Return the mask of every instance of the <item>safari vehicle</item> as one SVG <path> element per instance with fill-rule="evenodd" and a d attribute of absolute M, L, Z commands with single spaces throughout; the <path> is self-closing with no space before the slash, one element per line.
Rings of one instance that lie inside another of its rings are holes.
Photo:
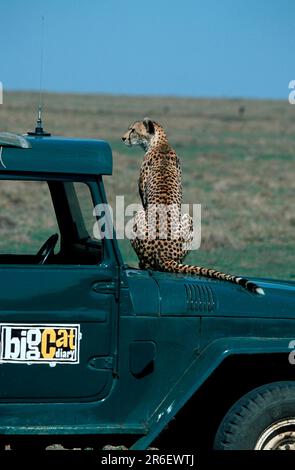
<path fill-rule="evenodd" d="M 93 237 L 94 206 L 107 202 L 103 179 L 112 174 L 112 154 L 110 146 L 104 141 L 52 137 L 37 128 L 35 132 L 23 136 L 1 133 L 0 138 L 0 227 L 0 322 L 1 330 L 0 385 L 0 432 L 2 445 L 30 441 L 44 444 L 69 442 L 76 447 L 123 444 L 132 449 L 145 449 L 152 445 L 160 448 L 229 449 L 295 449 L 295 326 L 295 283 L 265 279 L 254 279 L 265 290 L 265 296 L 256 295 L 237 285 L 212 279 L 136 269 L 124 264 L 115 237 L 97 239 Z"/>

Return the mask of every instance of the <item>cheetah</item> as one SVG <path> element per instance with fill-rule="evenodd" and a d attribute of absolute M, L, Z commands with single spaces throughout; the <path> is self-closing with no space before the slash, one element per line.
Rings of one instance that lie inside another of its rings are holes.
<path fill-rule="evenodd" d="M 263 289 L 247 279 L 218 271 L 214 269 L 184 264 L 182 262 L 188 252 L 193 239 L 193 228 L 192 219 L 189 214 L 181 214 L 182 190 L 180 161 L 175 151 L 169 143 L 165 131 L 161 124 L 145 117 L 143 121 L 137 121 L 132 124 L 122 138 L 125 145 L 130 146 L 141 146 L 146 152 L 141 166 L 139 180 L 139 193 L 142 205 L 142 209 L 135 216 L 133 231 L 134 236 L 131 243 L 139 259 L 139 265 L 140 269 L 146 269 L 203 276 L 222 280 L 238 284 L 257 294 L 264 295 Z M 159 208 L 165 209 L 164 219 Z M 163 220 L 165 224 L 165 230 L 163 230 Z"/>

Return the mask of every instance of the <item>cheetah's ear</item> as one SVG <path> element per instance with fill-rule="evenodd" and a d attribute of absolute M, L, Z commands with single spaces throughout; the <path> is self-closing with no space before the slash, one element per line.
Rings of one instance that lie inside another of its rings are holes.
<path fill-rule="evenodd" d="M 144 118 L 143 122 L 146 128 L 146 129 L 150 134 L 154 134 L 155 130 L 155 128 L 153 122 L 148 118 Z"/>

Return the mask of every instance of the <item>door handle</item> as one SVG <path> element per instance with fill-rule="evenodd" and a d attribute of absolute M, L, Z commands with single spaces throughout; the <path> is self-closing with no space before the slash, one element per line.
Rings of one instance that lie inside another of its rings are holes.
<path fill-rule="evenodd" d="M 116 285 L 114 281 L 102 281 L 100 282 L 93 283 L 92 290 L 98 293 L 115 293 L 116 287 Z"/>

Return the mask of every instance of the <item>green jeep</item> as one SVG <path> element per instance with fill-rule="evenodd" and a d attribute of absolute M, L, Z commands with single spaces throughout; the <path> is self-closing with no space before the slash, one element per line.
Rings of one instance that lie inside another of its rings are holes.
<path fill-rule="evenodd" d="M 148 271 L 128 267 L 123 263 L 116 237 L 93 238 L 94 207 L 107 201 L 102 177 L 112 174 L 112 154 L 110 146 L 105 141 L 58 138 L 38 132 L 23 136 L 1 133 L 0 138 L 0 226 L 1 230 L 0 251 L 0 432 L 2 444 L 31 440 L 45 444 L 57 442 L 81 446 L 124 445 L 132 449 L 146 449 L 151 445 L 163 449 L 295 449 L 295 283 L 265 279 L 252 279 L 265 290 L 265 296 L 259 296 L 231 283 L 188 275 Z"/>

